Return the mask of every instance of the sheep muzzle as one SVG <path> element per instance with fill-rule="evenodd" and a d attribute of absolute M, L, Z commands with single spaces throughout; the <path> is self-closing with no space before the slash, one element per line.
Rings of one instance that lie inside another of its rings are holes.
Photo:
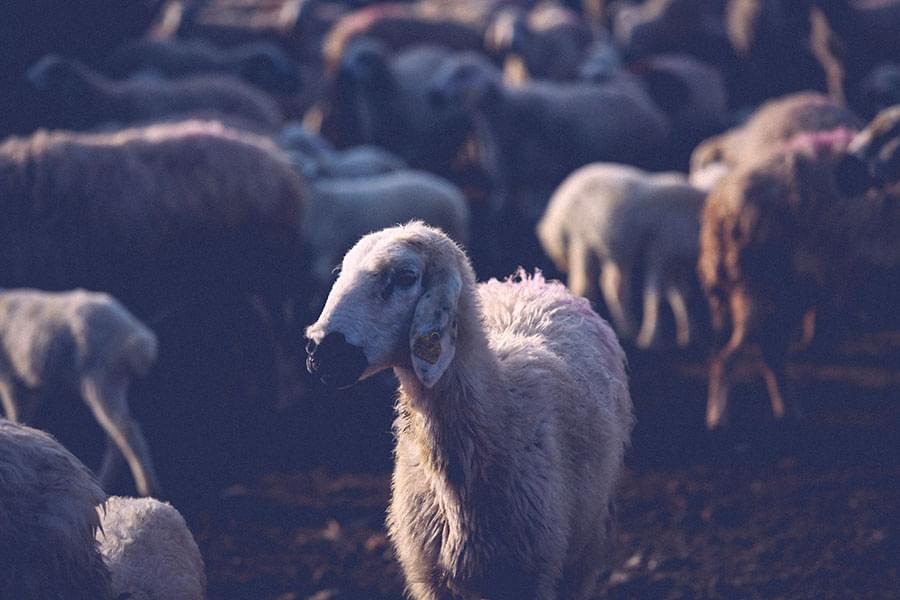
<path fill-rule="evenodd" d="M 307 370 L 313 375 L 317 376 L 324 385 L 341 389 L 355 384 L 368 366 L 368 362 L 362 349 L 349 343 L 342 333 L 328 333 L 318 345 L 313 340 L 309 340 L 306 347 L 307 356 L 306 363 Z"/>

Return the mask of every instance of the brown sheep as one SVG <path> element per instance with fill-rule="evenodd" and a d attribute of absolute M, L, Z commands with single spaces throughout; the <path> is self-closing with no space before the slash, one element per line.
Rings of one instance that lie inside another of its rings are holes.
<path fill-rule="evenodd" d="M 785 142 L 797 134 L 804 132 L 826 131 L 842 127 L 854 129 L 861 127 L 861 122 L 853 113 L 822 94 L 813 92 L 801 92 L 770 100 L 761 105 L 744 124 L 708 139 L 696 147 L 691 157 L 691 183 L 705 189 L 711 189 L 720 176 L 744 162 L 758 160 L 780 150 Z"/>
<path fill-rule="evenodd" d="M 468 24 L 450 19 L 434 10 L 422 10 L 414 5 L 398 3 L 380 3 L 355 10 L 342 17 L 332 28 L 323 43 L 323 58 L 327 73 L 335 73 L 343 60 L 345 52 L 354 40 L 365 37 L 377 39 L 392 51 L 420 44 L 435 44 L 454 50 L 479 50 L 482 46 L 482 33 Z"/>
<path fill-rule="evenodd" d="M 278 104 L 264 92 L 235 78 L 222 75 L 201 75 L 174 80 L 135 79 L 119 81 L 111 80 L 78 62 L 48 55 L 29 70 L 28 77 L 39 99 L 44 126 L 71 129 L 91 129 L 102 125 L 127 126 L 195 116 L 225 118 L 231 124 L 238 124 L 249 129 L 270 132 L 280 127 L 284 119 Z"/>
<path fill-rule="evenodd" d="M 229 129 L 215 122 L 188 121 L 98 134 L 41 131 L 28 138 L 10 138 L 0 146 L 0 196 L 4 218 L 0 224 L 0 238 L 5 242 L 0 261 L 0 286 L 55 290 L 82 287 L 110 292 L 142 316 L 169 306 L 173 302 L 217 297 L 218 291 L 241 295 L 258 292 L 277 297 L 297 288 L 304 194 L 303 183 L 285 156 L 268 139 Z"/>
<path fill-rule="evenodd" d="M 727 417 L 731 373 L 739 351 L 749 344 L 757 344 L 762 351 L 763 371 L 775 417 L 782 418 L 789 412 L 797 416 L 800 412 L 788 379 L 786 365 L 790 343 L 800 324 L 811 325 L 810 310 L 825 303 L 841 305 L 861 287 L 900 269 L 900 247 L 896 242 L 900 229 L 896 166 L 890 183 L 869 189 L 865 194 L 845 195 L 840 190 L 854 187 L 843 182 L 848 173 L 844 149 L 850 141 L 850 130 L 838 130 L 799 135 L 766 160 L 745 164 L 723 178 L 707 199 L 701 227 L 699 274 L 710 303 L 714 327 L 722 331 L 730 319 L 730 339 L 712 360 L 706 424 L 713 429 Z M 887 163 L 897 165 L 898 133 L 895 125 L 887 144 Z M 874 135 L 867 129 L 852 142 L 851 149 L 863 148 Z"/>

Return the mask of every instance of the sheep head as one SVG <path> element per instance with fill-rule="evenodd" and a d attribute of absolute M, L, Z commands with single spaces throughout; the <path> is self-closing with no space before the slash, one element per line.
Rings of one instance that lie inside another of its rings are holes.
<path fill-rule="evenodd" d="M 432 388 L 447 369 L 455 356 L 457 335 L 457 309 L 464 282 L 474 282 L 474 275 L 463 251 L 440 230 L 428 227 L 419 221 L 366 235 L 344 256 L 340 273 L 329 294 L 319 319 L 307 329 L 307 369 L 328 385 L 345 387 L 385 369 L 394 367 L 411 369 L 425 387 Z"/>
<path fill-rule="evenodd" d="M 501 73 L 487 58 L 473 52 L 460 53 L 457 59 L 448 61 L 435 75 L 430 84 L 428 95 L 430 104 L 437 109 L 444 109 L 456 106 L 461 106 L 470 111 L 491 107 L 497 104 L 502 86 Z"/>
<path fill-rule="evenodd" d="M 883 110 L 877 115 L 874 120 L 849 143 L 847 154 L 837 167 L 837 183 L 842 192 L 848 195 L 855 195 L 863 193 L 871 187 L 882 187 L 895 185 L 900 178 L 900 105 Z"/>

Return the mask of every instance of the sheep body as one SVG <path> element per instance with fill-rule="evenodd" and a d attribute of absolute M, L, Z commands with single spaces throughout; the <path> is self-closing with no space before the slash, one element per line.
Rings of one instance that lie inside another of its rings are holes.
<path fill-rule="evenodd" d="M 233 48 L 223 49 L 201 40 L 182 40 L 140 39 L 124 44 L 115 50 L 103 64 L 103 71 L 115 78 L 122 78 L 143 72 L 157 73 L 168 78 L 179 78 L 204 73 L 220 73 L 232 75 L 274 93 L 297 93 L 300 84 L 298 68 L 278 46 L 268 42 L 246 43 Z"/>
<path fill-rule="evenodd" d="M 89 470 L 49 434 L 0 419 L 0 595 L 4 598 L 57 598 L 61 600 L 113 600 L 109 589 L 110 577 L 94 539 L 100 520 L 95 508 L 106 496 Z"/>
<path fill-rule="evenodd" d="M 477 286 L 469 260 L 449 238 L 417 222 L 367 235 L 345 256 L 340 275 L 317 322 L 309 327 L 309 369 L 339 386 L 391 366 L 400 381 L 393 490 L 387 523 L 412 596 L 417 599 L 460 598 L 588 598 L 594 589 L 610 539 L 613 515 L 610 508 L 632 422 L 624 354 L 609 326 L 592 311 L 587 301 L 571 295 L 561 284 L 519 273 L 519 281 L 493 281 Z M 372 306 L 380 288 L 386 303 Z"/>
<path fill-rule="evenodd" d="M 638 345 L 646 348 L 658 341 L 658 316 L 661 298 L 666 298 L 676 318 L 678 344 L 684 346 L 690 342 L 693 326 L 688 311 L 694 283 L 693 273 L 698 254 L 699 218 L 705 195 L 676 173 L 651 174 L 629 166 L 610 163 L 596 163 L 577 170 L 564 181 L 554 194 L 537 228 L 538 236 L 545 250 L 561 271 L 568 272 L 570 290 L 595 302 L 599 300 L 601 293 L 621 335 L 637 336 Z M 638 335 L 631 305 L 631 283 L 635 270 L 643 272 L 644 321 Z"/>
<path fill-rule="evenodd" d="M 157 354 L 157 337 L 114 299 L 106 294 L 87 292 L 83 290 L 55 294 L 32 290 L 0 290 L 0 396 L 8 419 L 15 421 L 29 421 L 36 411 L 40 399 L 59 390 L 79 392 L 109 439 L 103 463 L 103 484 L 111 484 L 117 451 L 126 457 L 139 491 L 143 495 L 159 493 L 159 485 L 147 444 L 139 425 L 130 414 L 127 399 L 127 391 L 132 378 L 144 375 L 155 361 Z"/>
<path fill-rule="evenodd" d="M 114 496 L 107 499 L 100 512 L 101 520 L 96 536 L 102 554 L 112 576 L 112 589 L 116 595 L 127 593 L 133 600 L 202 600 L 206 598 L 206 579 L 203 560 L 196 543 L 180 513 L 169 504 L 150 498 L 137 499 Z"/>
<path fill-rule="evenodd" d="M 199 116 L 229 119 L 231 123 L 251 130 L 274 131 L 282 124 L 284 117 L 276 102 L 264 92 L 231 76 L 210 74 L 171 80 L 142 79 L 112 80 L 77 62 L 50 56 L 43 59 L 29 70 L 29 78 L 42 99 L 42 105 L 46 110 L 46 124 L 53 127 L 71 129 L 88 129 L 103 125 L 120 127 Z"/>
<path fill-rule="evenodd" d="M 841 191 L 842 167 L 850 159 L 845 150 L 848 145 L 866 158 L 866 148 L 875 131 L 886 124 L 877 120 L 850 142 L 847 131 L 822 132 L 797 139 L 766 160 L 742 166 L 724 178 L 709 196 L 702 219 L 699 273 L 710 304 L 714 326 L 721 330 L 730 323 L 730 337 L 711 362 L 707 425 L 714 428 L 727 418 L 731 373 L 739 352 L 749 344 L 758 344 L 763 354 L 763 371 L 775 417 L 800 413 L 787 373 L 786 364 L 791 339 L 809 310 L 825 303 L 843 304 L 852 296 L 885 296 L 885 289 L 875 294 L 859 293 L 876 282 L 896 281 L 900 270 L 900 251 L 895 241 L 900 227 L 900 215 L 896 209 L 897 176 L 863 193 L 847 195 Z M 896 160 L 900 127 L 884 127 L 880 144 Z M 807 325 L 806 338 L 812 337 L 812 330 Z"/>
<path fill-rule="evenodd" d="M 304 195 L 303 184 L 285 156 L 268 140 L 213 123 L 191 121 L 125 130 L 108 134 L 38 133 L 29 138 L 11 138 L 0 146 L 0 197 L 8 217 L 1 226 L 6 247 L 0 265 L 0 284 L 10 287 L 35 287 L 54 290 L 82 287 L 110 292 L 141 315 L 167 307 L 171 303 L 215 291 L 281 293 L 294 281 L 300 245 Z"/>
<path fill-rule="evenodd" d="M 316 289 L 326 292 L 332 278 L 332 271 L 339 263 L 341 258 L 359 238 L 367 233 L 417 218 L 441 229 L 459 243 L 468 244 L 469 226 L 469 213 L 465 197 L 452 183 L 426 172 L 407 169 L 400 171 L 365 177 L 322 178 L 313 182 L 306 216 L 304 238 L 308 245 L 312 260 L 311 270 Z"/>
<path fill-rule="evenodd" d="M 781 149 L 794 136 L 808 132 L 827 131 L 842 127 L 853 129 L 860 127 L 860 121 L 854 114 L 822 94 L 814 92 L 801 92 L 770 100 L 762 104 L 744 124 L 706 140 L 695 149 L 691 157 L 691 182 L 705 189 L 711 189 L 722 175 L 742 163 L 762 160 Z"/>

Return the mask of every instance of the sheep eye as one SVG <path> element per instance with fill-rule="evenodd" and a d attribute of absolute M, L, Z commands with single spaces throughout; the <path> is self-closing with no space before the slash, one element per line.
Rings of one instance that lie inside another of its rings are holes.
<path fill-rule="evenodd" d="M 393 284 L 400 288 L 408 288 L 415 284 L 418 278 L 416 272 L 408 269 L 404 269 L 396 272 L 393 277 Z"/>

